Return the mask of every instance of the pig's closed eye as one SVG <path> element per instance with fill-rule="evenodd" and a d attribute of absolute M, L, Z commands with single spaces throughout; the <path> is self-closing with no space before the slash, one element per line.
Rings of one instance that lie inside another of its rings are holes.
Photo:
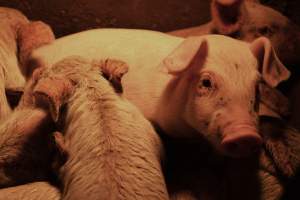
<path fill-rule="evenodd" d="M 258 33 L 261 35 L 266 36 L 270 36 L 274 33 L 273 32 L 272 28 L 267 26 L 263 26 L 263 27 L 258 28 Z"/>
<path fill-rule="evenodd" d="M 212 92 L 214 88 L 215 88 L 213 78 L 212 80 L 211 76 L 206 74 L 207 75 L 202 75 L 199 82 L 198 89 L 198 93 L 200 96 L 207 95 L 211 92 Z"/>

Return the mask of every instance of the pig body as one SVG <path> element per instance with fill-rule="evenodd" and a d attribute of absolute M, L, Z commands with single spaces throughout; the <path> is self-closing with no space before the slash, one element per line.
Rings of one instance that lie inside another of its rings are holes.
<path fill-rule="evenodd" d="M 63 85 L 64 81 L 70 81 L 74 84 L 74 88 L 68 96 L 64 93 L 61 95 L 66 97 L 66 113 L 62 113 L 63 121 L 62 132 L 64 136 L 64 148 L 68 153 L 68 158 L 65 164 L 60 168 L 59 173 L 63 187 L 62 199 L 154 199 L 168 199 L 168 196 L 161 167 L 162 149 L 161 141 L 149 122 L 143 116 L 138 109 L 117 94 L 107 80 L 99 74 L 101 65 L 95 67 L 81 58 L 71 57 L 60 62 L 40 74 L 34 90 L 37 98 L 41 98 L 43 102 L 42 94 L 49 94 L 49 98 L 58 96 L 53 91 L 67 91 L 65 90 L 55 90 Z M 63 79 L 60 85 L 56 81 Z M 55 101 L 54 104 L 59 103 Z"/>
<path fill-rule="evenodd" d="M 17 32 L 19 28 L 29 22 L 27 18 L 22 14 L 16 10 L 7 8 L 0 7 L 0 70 L 1 68 L 0 77 L 0 119 L 4 118 L 11 112 L 11 108 L 10 108 L 7 100 L 5 94 L 5 87 L 24 87 L 25 80 L 21 72 L 18 64 L 17 51 Z"/>
<path fill-rule="evenodd" d="M 11 187 L 0 189 L 0 200 L 59 200 L 61 195 L 58 189 L 55 187 L 46 182 L 32 182 L 34 183 L 30 183 L 18 186 Z"/>
<path fill-rule="evenodd" d="M 146 117 L 161 127 L 164 131 L 173 136 L 190 137 L 203 135 L 216 142 L 216 146 L 227 149 L 233 143 L 240 138 L 251 146 L 258 144 L 260 139 L 256 133 L 255 100 L 255 89 L 259 79 L 259 70 L 263 70 L 262 77 L 273 86 L 287 78 L 289 74 L 277 58 L 266 39 L 262 38 L 251 44 L 235 40 L 228 37 L 217 35 L 210 35 L 187 39 L 169 36 L 158 32 L 138 30 L 115 29 L 100 29 L 82 32 L 58 39 L 50 45 L 39 48 L 31 54 L 31 60 L 39 66 L 49 66 L 66 56 L 79 55 L 88 59 L 105 59 L 109 58 L 122 60 L 130 66 L 129 71 L 122 80 L 122 84 L 124 91 L 124 96 L 136 105 L 143 112 Z M 275 80 L 271 72 L 279 66 Z M 215 92 L 216 96 L 209 94 L 218 88 L 222 88 L 221 92 Z M 275 63 L 266 61 L 269 59 L 275 59 Z M 263 52 L 267 55 L 255 56 Z M 240 135 L 236 132 L 242 132 L 247 135 Z M 231 91 L 233 98 L 228 98 Z M 272 67 L 269 63 L 277 64 Z M 259 63 L 265 63 L 261 67 Z M 265 62 L 259 59 L 266 59 Z M 266 47 L 266 51 L 261 51 Z M 229 121 L 233 120 L 236 124 Z M 267 68 L 271 70 L 267 72 Z M 236 147 L 242 152 L 244 151 Z"/>

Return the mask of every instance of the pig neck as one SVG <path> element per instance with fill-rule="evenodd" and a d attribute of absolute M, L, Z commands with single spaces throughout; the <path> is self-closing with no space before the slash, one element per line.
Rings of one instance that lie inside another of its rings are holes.
<path fill-rule="evenodd" d="M 198 137 L 200 136 L 199 132 L 190 126 L 186 121 L 184 115 L 185 106 L 186 106 L 189 94 L 189 88 L 191 85 L 189 80 L 186 76 L 186 73 L 177 77 L 173 77 L 175 76 L 170 75 L 168 83 L 166 87 L 161 95 L 160 101 L 157 107 L 155 114 L 155 118 L 159 126 L 168 134 L 170 134 L 175 137 Z"/>
<path fill-rule="evenodd" d="M 183 78 L 179 79 L 172 75 L 168 74 L 159 66 L 146 72 L 147 76 L 138 80 L 132 77 L 136 76 L 129 73 L 123 77 L 122 82 L 125 97 L 139 108 L 148 120 L 158 126 L 167 134 L 177 137 L 185 136 L 184 137 L 190 136 L 193 137 L 199 134 L 185 122 L 182 116 L 187 94 L 182 91 L 187 92 L 188 82 Z"/>

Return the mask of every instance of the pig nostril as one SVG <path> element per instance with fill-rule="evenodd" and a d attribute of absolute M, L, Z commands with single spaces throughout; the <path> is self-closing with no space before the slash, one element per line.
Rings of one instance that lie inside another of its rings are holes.
<path fill-rule="evenodd" d="M 247 156 L 253 153 L 255 153 L 259 151 L 261 146 L 261 140 L 260 138 L 252 137 L 245 137 L 243 138 L 236 138 L 231 140 L 223 141 L 222 144 L 224 150 L 227 155 L 235 157 L 240 157 Z"/>

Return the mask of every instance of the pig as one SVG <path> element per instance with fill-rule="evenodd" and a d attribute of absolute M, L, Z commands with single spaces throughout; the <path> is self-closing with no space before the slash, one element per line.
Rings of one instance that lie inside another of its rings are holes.
<path fill-rule="evenodd" d="M 43 30 L 47 29 L 49 33 L 49 26 L 41 22 L 31 22 L 20 12 L 14 9 L 2 7 L 0 7 L 0 66 L 1 70 L 0 75 L 0 120 L 1 120 L 8 116 L 11 111 L 11 108 L 5 94 L 5 89 L 14 90 L 19 88 L 23 88 L 25 83 L 25 79 L 22 68 L 19 63 L 18 56 L 22 57 L 24 60 L 28 54 L 24 52 L 29 52 L 35 48 L 54 40 L 53 34 L 48 37 L 38 37 L 46 32 L 44 31 L 40 32 L 40 28 L 34 30 L 30 27 L 35 26 L 43 27 Z M 25 43 L 30 37 L 35 37 L 35 41 L 31 40 L 32 46 L 27 45 L 30 42 Z M 22 29 L 31 30 L 31 34 L 25 34 L 26 31 Z M 17 52 L 19 48 L 20 52 Z M 23 43 L 26 44 L 24 47 Z"/>
<path fill-rule="evenodd" d="M 61 195 L 58 189 L 47 182 L 31 182 L 33 183 L 29 183 L 22 185 L 11 187 L 0 189 L 0 200 L 59 200 Z"/>
<path fill-rule="evenodd" d="M 205 34 L 221 34 L 230 36 L 234 38 L 249 42 L 251 42 L 260 36 L 264 36 L 269 38 L 280 59 L 288 68 L 292 73 L 292 75 L 288 82 L 279 85 L 278 89 L 285 95 L 288 96 L 292 112 L 289 117 L 284 116 L 293 127 L 300 129 L 299 119 L 300 107 L 298 104 L 300 98 L 298 94 L 300 85 L 299 81 L 300 69 L 298 66 L 300 62 L 299 56 L 300 52 L 300 28 L 280 13 L 268 7 L 252 1 L 242 0 L 212 0 L 211 5 L 211 9 L 212 21 L 200 26 L 169 32 L 169 34 L 182 37 L 197 36 Z"/>
<path fill-rule="evenodd" d="M 165 132 L 173 137 L 194 137 L 211 141 L 222 152 L 227 155 L 236 157 L 245 156 L 260 148 L 262 141 L 257 131 L 258 84 L 262 81 L 272 88 L 288 78 L 290 73 L 280 61 L 276 55 L 269 40 L 263 37 L 256 39 L 251 44 L 220 35 L 208 35 L 184 39 L 153 31 L 120 29 L 95 29 L 56 39 L 53 43 L 34 50 L 29 57 L 29 62 L 36 62 L 36 67 L 43 66 L 48 66 L 67 56 L 74 55 L 79 55 L 88 59 L 112 58 L 124 61 L 130 66 L 129 72 L 122 78 L 123 96 L 136 105 L 148 119 Z"/>
<path fill-rule="evenodd" d="M 0 65 L 1 69 L 0 76 L 1 81 L 0 82 L 0 120 L 6 117 L 11 111 L 7 100 L 5 94 L 5 87 L 10 87 L 11 84 L 12 87 L 23 86 L 25 82 L 24 78 L 22 75 L 18 66 L 17 53 L 17 46 L 16 37 L 18 28 L 24 24 L 28 23 L 28 19 L 22 14 L 16 10 L 7 8 L 0 7 L 0 28 L 1 26 L 0 35 L 0 40 L 1 44 L 0 49 Z"/>
<path fill-rule="evenodd" d="M 57 128 L 62 132 L 55 132 L 55 137 L 62 154 L 67 155 L 67 159 L 58 172 L 62 185 L 62 199 L 83 199 L 87 200 L 106 199 L 168 199 L 168 195 L 162 172 L 161 163 L 163 147 L 161 141 L 150 123 L 137 108 L 121 97 L 116 93 L 111 85 L 101 74 L 101 69 L 116 83 L 129 68 L 122 62 L 108 60 L 101 62 L 89 62 L 79 57 L 68 57 L 49 67 L 37 69 L 32 76 L 37 80 L 33 87 L 33 95 L 36 101 L 48 108 L 54 121 L 61 125 Z M 114 68 L 107 68 L 107 64 Z"/>
<path fill-rule="evenodd" d="M 211 10 L 212 20 L 206 24 L 200 26 L 169 32 L 169 34 L 182 37 L 197 36 L 205 34 L 218 34 L 227 35 L 245 41 L 251 42 L 258 37 L 262 36 L 267 37 L 270 39 L 281 61 L 287 66 L 299 64 L 299 59 L 297 55 L 300 53 L 299 45 L 300 41 L 300 36 L 299 27 L 293 23 L 286 17 L 273 9 L 255 2 L 256 1 L 238 0 L 211 0 Z"/>
<path fill-rule="evenodd" d="M 56 181 L 56 180 L 52 178 L 53 173 L 52 164 L 57 151 L 52 134 L 55 127 L 46 109 L 44 109 L 42 105 L 37 105 L 32 95 L 31 85 L 36 81 L 30 80 L 26 86 L 22 97 L 19 104 L 7 118 L 0 123 L 0 188 L 19 185 L 34 181 L 45 181 L 43 180 Z"/>

